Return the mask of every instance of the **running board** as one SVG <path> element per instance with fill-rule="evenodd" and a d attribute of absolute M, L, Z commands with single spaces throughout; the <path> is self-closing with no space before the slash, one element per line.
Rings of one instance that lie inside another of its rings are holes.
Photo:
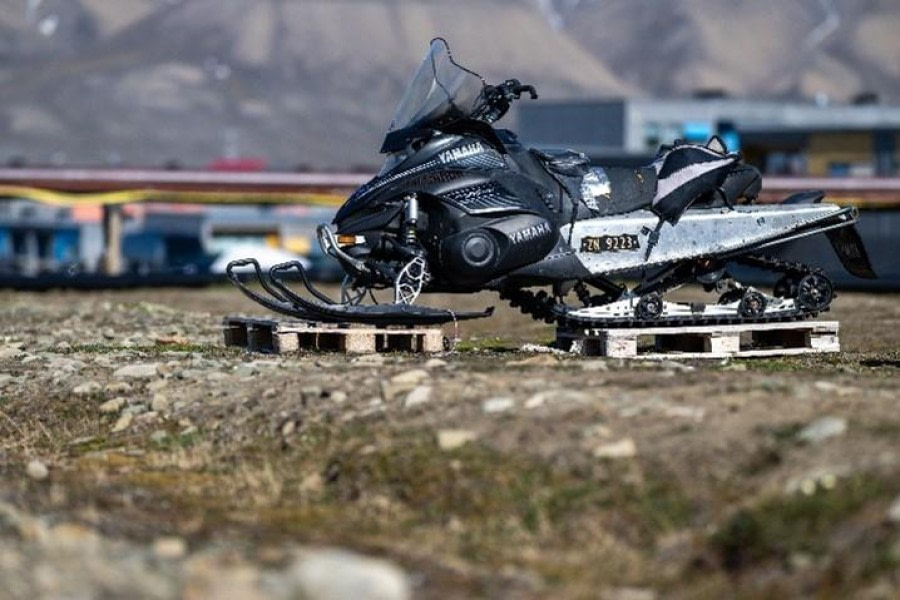
<path fill-rule="evenodd" d="M 643 210 L 619 216 L 588 219 L 561 227 L 562 239 L 570 239 L 578 259 L 591 273 L 608 275 L 683 261 L 705 256 L 724 258 L 735 256 L 757 249 L 851 225 L 856 221 L 856 209 L 824 204 L 738 206 L 731 209 L 699 209 L 686 212 L 676 226 L 662 222 L 652 213 Z"/>

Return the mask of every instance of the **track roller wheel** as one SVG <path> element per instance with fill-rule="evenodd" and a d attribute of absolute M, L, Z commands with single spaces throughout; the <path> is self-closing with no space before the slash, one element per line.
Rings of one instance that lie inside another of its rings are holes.
<path fill-rule="evenodd" d="M 822 311 L 828 308 L 834 296 L 833 286 L 830 280 L 824 275 L 820 273 L 810 273 L 801 278 L 797 284 L 796 303 L 802 309 L 808 311 Z"/>
<path fill-rule="evenodd" d="M 767 299 L 763 294 L 755 290 L 748 290 L 743 296 L 738 306 L 738 313 L 745 318 L 756 318 L 763 315 L 767 306 Z"/>
<path fill-rule="evenodd" d="M 635 314 L 638 319 L 647 320 L 655 320 L 662 316 L 664 304 L 662 299 L 657 293 L 651 293 L 640 298 L 635 308 Z"/>

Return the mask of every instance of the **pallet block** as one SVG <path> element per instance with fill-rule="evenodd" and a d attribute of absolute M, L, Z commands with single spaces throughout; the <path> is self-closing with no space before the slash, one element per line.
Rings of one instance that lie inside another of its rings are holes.
<path fill-rule="evenodd" d="M 301 351 L 331 351 L 352 354 L 362 354 L 395 351 L 423 353 L 434 353 L 443 351 L 443 332 L 439 326 L 425 327 L 381 327 L 342 323 L 338 324 L 239 317 L 226 317 L 223 322 L 225 346 L 241 347 L 250 351 L 276 354 Z"/>
<path fill-rule="evenodd" d="M 584 355 L 648 359 L 685 358 L 763 357 L 817 353 L 840 352 L 839 323 L 835 321 L 810 321 L 782 323 L 752 323 L 735 325 L 640 328 L 576 329 L 559 328 L 557 332 L 557 347 Z"/>

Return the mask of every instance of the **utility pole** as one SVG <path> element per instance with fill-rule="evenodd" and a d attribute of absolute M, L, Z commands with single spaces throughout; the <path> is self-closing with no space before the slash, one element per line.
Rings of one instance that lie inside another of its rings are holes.
<path fill-rule="evenodd" d="M 123 209 L 122 205 L 103 205 L 103 217 L 102 221 L 104 242 L 104 250 L 102 262 L 102 271 L 104 275 L 111 276 L 121 275 L 123 266 L 121 241 L 122 235 Z"/>

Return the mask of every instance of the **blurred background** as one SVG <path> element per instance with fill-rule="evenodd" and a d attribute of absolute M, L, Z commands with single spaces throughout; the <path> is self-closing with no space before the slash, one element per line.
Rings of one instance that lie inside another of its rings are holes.
<path fill-rule="evenodd" d="M 858 205 L 864 212 L 861 227 L 883 287 L 900 286 L 900 267 L 891 256 L 892 239 L 900 226 L 900 4 L 895 0 L 681 0 L 163 0 L 0 0 L 0 286 L 22 288 L 206 283 L 218 277 L 228 259 L 251 254 L 275 262 L 303 255 L 319 280 L 340 275 L 318 250 L 312 228 L 329 220 L 337 204 L 381 167 L 378 147 L 396 106 L 431 37 L 446 37 L 458 61 L 494 81 L 514 77 L 539 88 L 541 101 L 521 104 L 502 124 L 536 147 L 574 147 L 599 164 L 644 164 L 661 144 L 680 138 L 700 142 L 717 133 L 766 174 L 764 200 L 773 201 L 803 188 L 825 189 L 834 202 Z M 794 256 L 841 273 L 827 245 L 813 240 L 786 250 Z"/>

